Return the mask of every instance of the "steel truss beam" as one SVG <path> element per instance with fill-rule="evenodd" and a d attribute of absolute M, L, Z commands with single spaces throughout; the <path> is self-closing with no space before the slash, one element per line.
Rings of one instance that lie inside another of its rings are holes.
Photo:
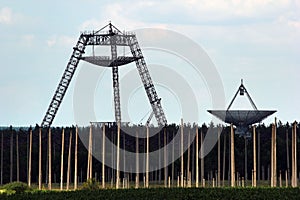
<path fill-rule="evenodd" d="M 165 115 L 160 102 L 160 99 L 157 94 L 145 61 L 137 40 L 136 35 L 132 33 L 122 33 L 111 24 L 109 24 L 110 30 L 105 33 L 99 31 L 95 32 L 85 32 L 81 34 L 69 61 L 53 97 L 41 124 L 42 127 L 49 127 L 52 123 L 74 74 L 79 63 L 80 59 L 84 60 L 83 56 L 86 46 L 111 46 L 112 61 L 113 63 L 109 66 L 112 66 L 113 88 L 115 108 L 115 116 L 116 122 L 121 122 L 121 111 L 120 100 L 119 83 L 118 66 L 115 64 L 117 59 L 117 46 L 129 46 L 133 57 L 132 61 L 135 61 L 137 68 L 153 111 L 153 113 L 159 125 L 164 126 L 167 122 Z"/>

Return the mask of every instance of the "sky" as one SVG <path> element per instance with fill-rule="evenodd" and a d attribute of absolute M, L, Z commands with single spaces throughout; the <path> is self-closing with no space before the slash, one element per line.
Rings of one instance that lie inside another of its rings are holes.
<path fill-rule="evenodd" d="M 0 53 L 1 57 L 0 70 L 0 126 L 26 126 L 40 124 L 72 52 L 72 48 L 76 43 L 80 32 L 87 30 L 97 30 L 106 25 L 110 21 L 121 30 L 135 30 L 147 28 L 156 28 L 174 31 L 190 39 L 203 48 L 214 64 L 220 76 L 224 88 L 225 104 L 229 104 L 242 79 L 249 93 L 259 109 L 274 109 L 278 112 L 266 120 L 266 124 L 274 121 L 275 116 L 283 122 L 292 122 L 300 119 L 299 87 L 300 69 L 300 0 L 214 0 L 132 1 L 128 0 L 116 1 L 77 0 L 55 1 L 42 1 L 34 0 L 22 1 L 2 0 L 0 6 Z M 54 127 L 75 124 L 73 101 L 74 85 L 78 74 L 75 74 L 61 106 L 53 123 Z M 104 88 L 101 96 L 95 94 L 95 99 L 108 99 L 95 107 L 96 109 L 105 104 L 103 112 L 95 111 L 98 121 L 114 121 L 112 101 L 111 82 L 109 74 L 99 82 L 98 89 Z M 176 91 L 173 95 L 165 91 L 158 85 L 158 94 L 164 97 L 162 105 L 166 107 L 166 114 L 169 122 L 179 123 L 180 117 L 180 103 L 176 97 Z M 151 62 L 161 64 L 166 64 L 173 59 L 158 53 L 145 50 L 145 59 Z M 200 107 L 197 123 L 210 122 L 211 116 L 205 111 L 211 108 L 211 102 L 204 102 Z M 134 112 L 130 113 L 137 123 L 150 107 L 148 104 L 141 113 Z M 232 108 L 247 107 L 251 109 L 251 105 L 244 98 Z M 145 93 L 140 93 L 133 102 L 144 102 Z M 208 99 L 209 92 L 205 91 L 196 99 Z M 200 80 L 199 87 L 205 86 L 204 79 Z M 175 64 L 172 69 L 180 71 L 180 67 Z M 84 68 L 84 64 L 79 64 L 79 68 L 76 73 Z M 134 110 L 135 104 L 127 106 Z"/>

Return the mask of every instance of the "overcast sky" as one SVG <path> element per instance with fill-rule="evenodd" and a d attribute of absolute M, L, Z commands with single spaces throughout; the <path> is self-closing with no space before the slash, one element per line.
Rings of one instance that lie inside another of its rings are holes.
<path fill-rule="evenodd" d="M 103 1 L 90 0 L 42 1 L 34 0 L 22 1 L 2 0 L 0 7 L 0 53 L 1 57 L 0 92 L 0 126 L 12 125 L 17 126 L 24 126 L 40 124 L 71 54 L 81 31 L 88 30 L 97 30 L 104 26 L 110 21 L 121 30 L 134 30 L 144 28 L 158 28 L 171 30 L 180 33 L 200 45 L 206 52 L 215 65 L 223 83 L 226 105 L 228 105 L 243 78 L 246 87 L 259 109 L 277 109 L 277 113 L 266 121 L 273 121 L 275 116 L 283 122 L 299 121 L 300 117 L 299 89 L 300 67 L 300 0 L 231 0 L 141 1 Z M 52 125 L 58 126 L 75 124 L 73 110 L 73 97 L 74 79 Z M 204 110 L 211 109 L 206 103 L 199 116 L 198 123 L 209 122 L 212 117 Z M 104 113 L 97 113 L 101 121 L 113 121 L 113 106 Z M 180 112 L 166 111 L 170 122 L 179 122 Z M 106 98 L 111 102 L 112 94 L 107 94 Z M 164 99 L 164 103 L 167 107 L 168 100 Z M 165 63 L 163 59 L 156 62 Z M 108 88 L 112 85 L 106 82 Z"/>

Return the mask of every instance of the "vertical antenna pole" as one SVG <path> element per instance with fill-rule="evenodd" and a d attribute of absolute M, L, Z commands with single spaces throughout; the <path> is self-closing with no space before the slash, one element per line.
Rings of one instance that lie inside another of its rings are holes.
<path fill-rule="evenodd" d="M 190 146 L 188 148 L 187 163 L 187 169 L 186 178 L 188 187 L 190 187 L 189 184 L 191 180 L 190 179 Z M 188 132 L 188 143 L 190 144 L 190 129 Z"/>
<path fill-rule="evenodd" d="M 203 130 L 201 127 L 200 140 L 201 145 L 200 149 L 201 149 L 200 153 L 201 161 L 200 159 L 201 165 L 201 179 L 202 185 L 205 185 L 205 179 L 204 181 L 205 177 L 204 166 L 204 160 L 205 162 L 204 158 L 204 154 L 203 139 Z"/>
<path fill-rule="evenodd" d="M 1 132 L 1 185 L 3 185 L 3 148 L 4 150 L 3 145 L 3 132 Z"/>
<path fill-rule="evenodd" d="M 67 185 L 66 189 L 69 190 L 70 179 L 71 171 L 70 172 L 71 166 L 71 153 L 72 137 L 72 129 L 70 132 L 69 141 L 69 145 L 68 158 L 67 173 Z"/>
<path fill-rule="evenodd" d="M 181 187 L 184 187 L 184 157 L 183 153 L 184 155 L 183 148 L 183 138 L 184 140 L 183 135 L 183 119 L 181 119 L 181 138 L 180 142 L 181 146 L 180 144 L 180 149 L 181 155 L 180 153 L 181 157 Z"/>
<path fill-rule="evenodd" d="M 116 179 L 116 189 L 118 189 L 120 185 L 120 122 L 118 122 L 117 125 L 117 161 L 116 165 L 117 163 L 116 169 L 117 167 L 116 172 L 117 170 Z"/>
<path fill-rule="evenodd" d="M 221 163 L 220 158 L 221 160 L 220 156 L 221 158 L 221 154 L 220 150 L 221 152 L 221 145 L 220 147 L 221 140 L 220 142 L 221 138 L 220 140 L 221 131 L 219 127 L 218 128 L 218 165 L 217 180 L 217 187 L 220 187 L 221 183 L 220 185 L 221 175 L 220 177 L 221 173 L 220 174 L 221 170 Z"/>
<path fill-rule="evenodd" d="M 253 129 L 253 186 L 256 187 L 256 127 L 254 124 Z"/>
<path fill-rule="evenodd" d="M 39 128 L 39 187 L 38 187 L 40 191 L 42 188 L 42 130 L 43 129 Z"/>
<path fill-rule="evenodd" d="M 149 128 L 150 127 L 146 126 L 146 130 L 147 128 L 146 133 L 146 188 L 150 187 L 149 186 Z"/>
<path fill-rule="evenodd" d="M 75 151 L 74 166 L 75 164 L 74 169 L 75 167 L 74 172 L 74 190 L 76 190 L 78 185 L 78 168 L 77 164 L 78 154 L 78 127 L 76 124 L 75 139 Z"/>
<path fill-rule="evenodd" d="M 102 126 L 103 126 L 102 129 L 103 127 L 102 136 L 102 187 L 104 190 L 105 186 L 105 136 L 106 138 L 105 133 L 105 123 L 103 123 Z"/>
<path fill-rule="evenodd" d="M 11 126 L 10 131 L 11 129 L 10 133 L 11 131 L 10 146 L 10 182 L 13 182 L 13 131 Z"/>
<path fill-rule="evenodd" d="M 168 172 L 167 159 L 167 135 L 166 128 L 164 128 L 164 186 L 167 187 Z"/>
<path fill-rule="evenodd" d="M 17 182 L 19 182 L 19 174 L 20 170 L 19 165 L 19 143 L 18 132 L 16 132 L 16 151 L 17 165 Z"/>
<path fill-rule="evenodd" d="M 48 189 L 51 190 L 52 188 L 52 166 L 51 151 L 51 129 L 49 126 L 48 139 L 48 144 L 49 152 L 48 150 L 49 155 L 48 153 L 49 161 L 48 163 L 49 165 L 48 173 L 49 177 L 48 184 Z"/>
<path fill-rule="evenodd" d="M 139 188 L 139 141 L 138 132 L 138 128 L 137 126 L 136 135 L 136 179 L 135 188 Z"/>
<path fill-rule="evenodd" d="M 199 187 L 199 148 L 198 133 L 198 123 L 196 126 L 196 142 L 195 140 L 196 144 L 196 188 Z"/>
<path fill-rule="evenodd" d="M 64 127 L 62 130 L 62 137 L 61 152 L 61 167 L 60 182 L 60 190 L 63 190 L 63 173 L 64 169 L 63 171 L 64 163 Z"/>
<path fill-rule="evenodd" d="M 230 127 L 231 127 L 231 187 L 235 187 L 235 161 L 234 146 L 234 131 L 232 123 Z"/>
<path fill-rule="evenodd" d="M 224 132 L 224 137 L 223 152 L 223 170 L 222 177 L 223 175 L 222 180 L 223 178 L 222 182 L 223 188 L 225 184 L 225 172 L 226 158 L 226 135 Z"/>
<path fill-rule="evenodd" d="M 31 187 L 31 167 L 32 161 L 31 163 L 32 159 L 32 129 L 30 129 L 29 142 L 29 156 L 28 171 L 28 186 Z"/>

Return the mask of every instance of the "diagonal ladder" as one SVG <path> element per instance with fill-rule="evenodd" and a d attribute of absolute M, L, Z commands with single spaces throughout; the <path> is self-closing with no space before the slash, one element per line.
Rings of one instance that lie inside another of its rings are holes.
<path fill-rule="evenodd" d="M 136 60 L 136 65 L 143 84 L 148 97 L 150 103 L 154 114 L 157 121 L 159 125 L 163 125 L 162 126 L 167 124 L 167 121 L 163 110 L 161 104 L 161 100 L 158 96 L 155 89 L 154 85 L 149 72 L 145 61 L 141 50 L 138 43 L 136 36 L 135 35 L 131 37 L 130 38 L 130 48 L 131 52 L 134 57 L 140 57 L 140 59 Z"/>
<path fill-rule="evenodd" d="M 87 38 L 82 34 L 81 34 L 78 41 L 76 45 L 73 49 L 73 52 L 61 79 L 61 80 L 58 85 L 54 95 L 47 110 L 45 115 L 41 124 L 42 127 L 47 127 L 51 126 L 51 125 L 63 99 L 73 76 L 81 58 L 84 53 L 85 48 L 87 43 Z"/>

